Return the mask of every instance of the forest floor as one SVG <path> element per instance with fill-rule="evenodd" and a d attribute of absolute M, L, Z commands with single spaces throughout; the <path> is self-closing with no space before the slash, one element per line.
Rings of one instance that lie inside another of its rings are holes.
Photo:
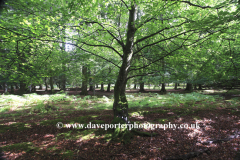
<path fill-rule="evenodd" d="M 176 94 L 160 95 L 155 94 L 160 90 L 151 90 L 151 93 L 138 93 L 138 90 L 128 90 L 129 108 L 130 121 L 139 124 L 147 124 L 145 123 L 168 125 L 172 124 L 181 125 L 200 124 L 199 128 L 175 128 L 139 129 L 142 131 L 150 133 L 151 137 L 144 137 L 136 135 L 132 136 L 131 143 L 125 144 L 111 141 L 111 131 L 100 128 L 96 129 L 65 128 L 59 129 L 55 126 L 59 122 L 66 123 L 93 124 L 110 124 L 113 118 L 113 112 L 111 108 L 113 91 L 109 92 L 103 92 L 96 90 L 95 96 L 77 96 L 73 97 L 72 95 L 79 95 L 80 91 L 68 91 L 70 98 L 63 97 L 60 99 L 53 97 L 50 104 L 45 101 L 41 105 L 34 97 L 31 103 L 26 100 L 22 106 L 22 99 L 16 104 L 17 98 L 13 98 L 8 101 L 3 101 L 5 105 L 0 104 L 0 109 L 7 106 L 6 104 L 12 105 L 9 110 L 0 110 L 0 146 L 3 150 L 4 155 L 6 159 L 32 159 L 36 160 L 47 159 L 51 160 L 68 159 L 95 159 L 152 159 L 180 159 L 186 159 L 199 160 L 206 159 L 217 160 L 221 159 L 224 160 L 236 158 L 237 154 L 240 150 L 240 102 L 236 99 L 239 93 L 221 94 L 225 98 L 217 97 L 213 99 L 209 96 L 203 97 L 199 101 L 199 95 L 185 93 L 185 90 L 168 90 L 168 92 L 176 92 L 184 94 L 182 97 Z M 48 94 L 44 90 L 39 94 Z M 5 100 L 7 95 L 0 97 Z M 93 95 L 93 91 L 88 94 Z M 51 110 L 46 109 L 50 106 Z M 154 133 L 158 134 L 153 137 Z M 32 96 L 37 98 L 37 95 Z M 171 101 L 171 103 L 166 102 Z M 179 101 L 175 103 L 179 99 Z"/>

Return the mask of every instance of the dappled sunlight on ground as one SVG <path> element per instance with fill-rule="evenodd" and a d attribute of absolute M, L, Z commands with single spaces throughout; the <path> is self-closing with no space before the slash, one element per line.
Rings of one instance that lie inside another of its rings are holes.
<path fill-rule="evenodd" d="M 21 111 L 14 110 L 0 113 L 0 137 L 3 141 L 1 145 L 7 158 L 12 159 L 98 159 L 109 159 L 109 157 L 114 159 L 163 159 L 172 156 L 177 156 L 198 151 L 202 153 L 194 160 L 209 159 L 216 160 L 220 157 L 227 159 L 233 158 L 239 148 L 240 122 L 239 113 L 240 107 L 232 107 L 233 102 L 230 103 L 222 100 L 211 101 L 212 96 L 207 99 L 209 102 L 205 101 L 204 97 L 198 94 L 180 95 L 161 95 L 144 93 L 139 94 L 135 94 L 128 96 L 129 106 L 130 121 L 139 124 L 168 124 L 169 122 L 173 124 L 192 124 L 199 123 L 201 128 L 165 129 L 158 128 L 151 130 L 150 128 L 138 130 L 150 133 L 151 137 L 144 137 L 136 135 L 132 138 L 130 144 L 125 144 L 109 141 L 110 134 L 103 129 L 78 129 L 68 128 L 56 129 L 56 122 L 86 124 L 90 122 L 110 124 L 113 118 L 112 104 L 113 99 L 107 96 L 103 98 L 97 98 L 77 96 L 75 98 L 71 96 L 58 95 L 54 97 L 47 96 L 54 101 L 49 103 L 41 97 L 42 105 L 35 95 L 33 96 L 35 101 L 26 99 L 26 105 L 31 104 L 28 109 L 20 106 Z M 9 99 L 5 97 L 5 104 Z"/>

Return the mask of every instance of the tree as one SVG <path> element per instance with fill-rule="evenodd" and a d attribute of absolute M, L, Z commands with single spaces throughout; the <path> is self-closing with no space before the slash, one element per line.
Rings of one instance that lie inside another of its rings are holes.
<path fill-rule="evenodd" d="M 19 22 L 25 24 L 21 26 L 14 22 L 13 24 L 20 28 L 25 28 L 23 33 L 18 29 L 17 31 L 8 28 L 10 22 L 2 21 L 1 27 L 3 35 L 1 39 L 11 39 L 11 46 L 17 46 L 19 41 L 27 38 L 37 44 L 46 42 L 67 44 L 75 46 L 76 50 L 102 59 L 115 66 L 119 69 L 114 88 L 114 100 L 113 107 L 114 117 L 118 117 L 125 121 L 125 123 L 129 123 L 128 116 L 128 104 L 125 92 L 127 81 L 131 78 L 139 76 L 153 75 L 160 71 L 153 70 L 153 66 L 163 60 L 166 61 L 168 57 L 185 52 L 187 48 L 198 46 L 206 41 L 209 41 L 227 30 L 230 26 L 225 24 L 229 24 L 233 26 L 232 21 L 237 20 L 238 8 L 232 12 L 228 10 L 230 6 L 234 5 L 238 2 L 226 1 L 211 2 L 211 1 L 198 3 L 197 1 L 153 1 L 149 2 L 144 0 L 98 1 L 91 2 L 85 1 L 67 1 L 48 0 L 46 1 L 28 1 L 29 4 L 21 3 L 21 7 L 29 8 L 23 11 L 28 15 L 27 17 L 16 10 L 13 14 L 20 14 Z M 138 57 L 148 59 L 147 63 L 141 66 L 134 65 L 132 61 Z M 74 34 L 60 34 L 62 31 L 55 28 L 62 28 L 74 32 Z M 159 51 L 152 53 L 147 52 L 158 46 Z M 11 6 L 18 7 L 18 3 L 11 1 Z M 43 12 L 34 6 L 40 6 L 44 8 Z M 7 37 L 6 31 L 14 37 Z M 29 25 L 33 23 L 33 19 L 39 24 Z M 113 61 L 110 55 L 114 55 L 114 59 L 119 61 Z M 136 72 L 144 68 L 144 73 Z M 230 13 L 236 17 L 229 17 Z M 207 13 L 209 18 L 204 18 Z M 167 74 L 164 70 L 162 75 Z M 26 12 L 37 10 L 37 12 Z M 219 19 L 216 21 L 212 20 Z"/>

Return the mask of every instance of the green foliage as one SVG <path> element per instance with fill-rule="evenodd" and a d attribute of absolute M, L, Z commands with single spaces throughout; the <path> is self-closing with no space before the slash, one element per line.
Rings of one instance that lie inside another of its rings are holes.
<path fill-rule="evenodd" d="M 88 100 L 91 98 L 91 95 L 88 95 L 83 98 L 85 100 L 89 99 Z"/>
<path fill-rule="evenodd" d="M 53 101 L 51 102 L 58 101 L 67 101 L 72 99 L 70 97 L 65 94 L 67 93 L 63 93 L 61 94 L 55 94 L 50 96 L 49 101 Z"/>
<path fill-rule="evenodd" d="M 124 7 L 119 7 L 119 3 L 113 2 L 97 1 L 92 3 L 81 3 L 70 1 L 67 2 L 54 0 L 45 1 L 33 1 L 27 0 L 28 5 L 24 2 L 19 2 L 19 6 L 11 0 L 7 7 L 16 8 L 4 10 L 1 23 L 1 39 L 3 39 L 0 48 L 2 48 L 0 54 L 5 58 L 0 62 L 5 67 L 1 67 L 1 81 L 15 83 L 21 80 L 27 84 L 34 83 L 42 83 L 42 77 L 57 77 L 59 81 L 65 74 L 67 83 L 76 85 L 84 79 L 81 73 L 81 65 L 87 65 L 92 71 L 91 75 L 94 84 L 99 83 L 115 83 L 118 71 L 118 65 L 121 61 L 122 47 L 127 41 L 127 32 L 126 27 L 119 24 L 128 24 L 129 16 L 128 8 Z M 233 76 L 239 67 L 238 46 L 239 42 L 233 41 L 229 46 L 227 38 L 237 39 L 238 31 L 234 29 L 238 27 L 237 16 L 239 8 L 236 2 L 217 2 L 207 1 L 204 5 L 213 7 L 206 9 L 201 9 L 201 7 L 189 5 L 184 2 L 163 2 L 153 1 L 147 3 L 140 1 L 133 5 L 130 1 L 126 1 L 126 4 L 136 8 L 137 17 L 135 23 L 136 31 L 133 36 L 134 40 L 135 53 L 132 59 L 132 65 L 130 69 L 140 68 L 134 73 L 150 73 L 157 70 L 159 71 L 152 76 L 137 78 L 134 79 L 139 82 L 149 82 L 156 85 L 159 81 L 170 81 L 179 82 L 184 81 L 200 83 L 205 81 L 199 81 L 202 76 L 209 77 L 207 81 L 215 79 L 220 76 L 225 80 L 229 75 Z M 62 45 L 58 45 L 63 41 L 75 47 L 66 51 L 66 46 Z M 234 64 L 233 73 L 227 70 Z M 38 12 L 27 12 L 27 10 L 38 10 Z M 80 29 L 76 32 L 76 25 L 79 25 Z M 22 7 L 27 8 L 20 13 Z M 227 29 L 223 29 L 225 25 L 229 25 Z M 222 6 L 216 11 L 217 6 Z M 84 4 L 84 8 L 78 6 Z M 28 39 L 23 39 L 26 37 L 33 37 Z M 217 67 L 218 63 L 223 67 Z M 192 4 L 198 3 L 193 0 Z M 160 9 L 162 14 L 157 13 Z M 163 62 L 160 58 L 165 57 Z M 14 54 L 16 53 L 22 53 L 22 55 Z M 35 7 L 40 5 L 40 9 Z M 221 63 L 216 61 L 221 59 Z M 169 13 L 172 13 L 169 19 Z M 120 14 L 122 18 L 118 19 Z M 115 37 L 121 37 L 119 40 Z M 129 73 L 134 76 L 135 74 Z"/>
<path fill-rule="evenodd" d="M 6 151 L 20 151 L 18 150 L 28 152 L 32 151 L 36 152 L 40 150 L 40 149 L 39 147 L 35 147 L 35 145 L 33 143 L 29 142 L 25 142 L 21 143 L 18 143 L 11 145 L 3 147 L 2 148 Z"/>
<path fill-rule="evenodd" d="M 201 93 L 192 92 L 194 93 L 183 94 L 179 94 L 169 93 L 169 95 L 171 98 L 171 99 L 168 103 L 168 104 L 173 105 L 180 105 L 181 103 L 183 104 L 185 103 L 194 104 L 198 101 L 214 102 L 216 99 L 217 97 L 219 100 L 219 97 L 200 94 Z"/>

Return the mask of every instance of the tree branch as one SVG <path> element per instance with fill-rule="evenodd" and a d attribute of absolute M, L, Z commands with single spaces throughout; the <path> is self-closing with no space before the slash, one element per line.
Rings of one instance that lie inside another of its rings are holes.
<path fill-rule="evenodd" d="M 209 8 L 213 8 L 210 6 L 202 6 L 194 4 L 189 1 L 178 1 L 181 2 L 186 3 L 192 6 L 198 7 L 204 9 Z"/>
<path fill-rule="evenodd" d="M 137 40 L 134 44 L 134 45 L 149 38 L 154 36 L 165 30 L 173 28 L 178 27 L 186 23 L 187 23 L 189 22 L 184 22 L 180 24 L 175 26 L 169 27 L 164 28 L 154 33 L 149 35 Z"/>
<path fill-rule="evenodd" d="M 110 63 L 119 68 L 120 68 L 118 65 L 107 59 L 92 52 L 86 50 L 81 47 L 80 47 L 77 45 L 71 44 L 86 52 L 98 57 Z"/>
<path fill-rule="evenodd" d="M 187 34 L 185 33 L 192 31 L 196 31 L 194 30 L 190 30 L 186 32 L 183 32 L 174 36 L 164 39 L 158 41 L 151 44 L 146 45 L 135 52 L 134 51 L 134 56 L 136 54 L 145 48 L 159 43 L 163 41 L 169 40 L 173 38 L 175 38 L 183 34 Z"/>
<path fill-rule="evenodd" d="M 128 10 L 128 7 L 126 3 L 122 0 L 121 0 L 122 2 L 126 7 Z"/>
<path fill-rule="evenodd" d="M 153 61 L 147 65 L 145 65 L 145 66 L 134 69 L 130 69 L 130 71 L 137 70 L 148 67 L 149 66 L 155 63 L 156 62 L 161 60 L 166 57 L 170 55 L 174 52 L 181 48 L 182 48 L 183 44 L 181 46 L 170 52 L 167 53 L 169 54 L 167 54 L 162 57 L 158 59 Z M 167 52 L 166 49 L 165 51 Z"/>
<path fill-rule="evenodd" d="M 90 46 L 98 47 L 102 47 L 109 48 L 116 52 L 121 58 L 122 56 L 117 50 L 110 46 L 106 45 L 99 45 L 89 44 L 85 42 L 80 42 L 80 43 Z"/>
<path fill-rule="evenodd" d="M 89 22 L 84 22 L 87 23 L 95 23 L 102 27 L 104 29 L 117 41 L 122 47 L 123 49 L 124 47 L 124 43 L 119 40 L 107 29 L 100 23 L 95 21 L 91 21 Z"/>

